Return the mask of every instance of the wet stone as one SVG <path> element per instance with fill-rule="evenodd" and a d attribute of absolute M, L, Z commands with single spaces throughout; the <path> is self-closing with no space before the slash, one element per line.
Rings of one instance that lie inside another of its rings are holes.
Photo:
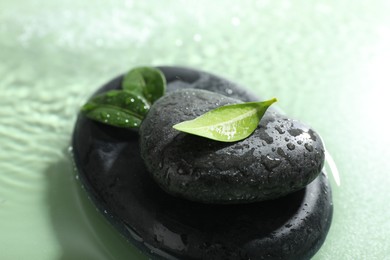
<path fill-rule="evenodd" d="M 330 184 L 325 175 L 321 174 L 306 187 L 278 199 L 246 204 L 218 205 L 198 203 L 172 196 L 160 189 L 148 173 L 144 161 L 140 156 L 139 133 L 97 123 L 79 115 L 73 134 L 72 148 L 80 183 L 88 193 L 94 204 L 102 214 L 124 237 L 145 254 L 145 258 L 156 259 L 246 260 L 253 259 L 311 259 L 324 242 L 331 223 L 333 210 Z M 241 99 L 247 101 L 259 99 L 230 83 L 206 72 L 177 67 L 161 67 L 168 81 L 168 93 L 183 88 L 195 88 L 207 86 L 215 92 L 225 94 L 228 85 L 232 96 L 237 93 Z M 248 165 L 239 164 L 234 174 L 250 179 L 253 184 L 257 182 L 249 174 Z M 236 148 L 246 151 L 248 155 L 257 154 L 256 150 L 264 145 L 253 147 L 246 143 L 238 142 Z M 99 92 L 120 88 L 121 76 L 102 86 Z M 297 146 L 297 142 L 307 135 L 304 134 L 285 142 L 292 142 Z M 282 148 L 274 151 L 288 158 L 289 152 L 283 153 Z M 309 155 L 314 153 L 319 161 L 322 153 L 304 151 Z M 194 171 L 194 178 L 201 178 L 198 171 Z M 308 132 L 318 140 L 317 134 Z M 223 167 L 216 162 L 215 167 Z M 158 167 L 164 167 L 163 161 Z M 252 195 L 247 195 L 248 200 Z"/>
<path fill-rule="evenodd" d="M 324 148 L 321 140 L 315 132 L 303 123 L 291 119 L 272 110 L 266 112 L 258 127 L 251 136 L 242 141 L 231 143 L 219 142 L 180 132 L 172 128 L 174 124 L 187 120 L 193 119 L 207 111 L 223 105 L 238 103 L 242 101 L 204 90 L 187 89 L 174 92 L 159 99 L 152 107 L 140 128 L 140 140 L 141 154 L 149 171 L 161 188 L 173 195 L 195 201 L 207 203 L 230 204 L 244 203 L 274 199 L 296 191 L 304 187 L 317 177 L 324 165 Z"/>

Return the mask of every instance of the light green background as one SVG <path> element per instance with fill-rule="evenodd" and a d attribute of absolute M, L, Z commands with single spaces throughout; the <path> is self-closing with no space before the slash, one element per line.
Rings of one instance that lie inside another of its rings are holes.
<path fill-rule="evenodd" d="M 241 83 L 266 98 L 276 96 L 279 100 L 278 106 L 292 116 L 310 124 L 321 134 L 340 172 L 341 186 L 330 177 L 334 193 L 334 219 L 327 240 L 314 259 L 390 259 L 390 199 L 389 106 L 390 70 L 390 2 L 385 0 L 283 1 L 219 1 L 203 0 L 189 1 L 23 0 L 1 0 L 0 5 L 0 259 L 142 259 L 141 255 L 134 249 L 110 226 L 89 201 L 75 177 L 67 152 L 78 109 L 93 91 L 109 79 L 137 65 L 184 65 L 216 73 Z"/>

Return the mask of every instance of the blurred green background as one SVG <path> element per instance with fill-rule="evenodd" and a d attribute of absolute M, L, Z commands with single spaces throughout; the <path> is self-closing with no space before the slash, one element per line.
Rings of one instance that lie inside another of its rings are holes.
<path fill-rule="evenodd" d="M 390 35 L 390 2 L 385 0 L 283 1 L 260 0 L 256 1 L 163 1 L 1 0 L 0 8 L 0 259 L 144 259 L 141 254 L 124 240 L 95 209 L 76 180 L 67 150 L 79 107 L 97 88 L 113 77 L 139 65 L 182 65 L 209 71 L 238 82 L 265 98 L 278 97 L 278 106 L 291 116 L 308 123 L 321 134 L 339 170 L 341 182 L 339 187 L 329 175 L 334 193 L 334 218 L 328 237 L 315 259 L 390 259 L 390 227 L 389 192 L 390 180 L 389 139 Z"/>

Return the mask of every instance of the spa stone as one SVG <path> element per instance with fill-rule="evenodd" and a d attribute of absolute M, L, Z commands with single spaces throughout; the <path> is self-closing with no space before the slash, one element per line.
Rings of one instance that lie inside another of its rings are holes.
<path fill-rule="evenodd" d="M 154 260 L 171 259 L 192 259 L 217 260 L 238 259 L 242 260 L 255 259 L 309 259 L 319 250 L 325 239 L 331 224 L 333 208 L 331 187 L 325 175 L 321 174 L 305 188 L 278 199 L 248 204 L 234 205 L 217 205 L 193 202 L 170 195 L 162 190 L 150 176 L 141 157 L 139 147 L 139 137 L 137 133 L 105 125 L 89 120 L 80 113 L 74 130 L 72 143 L 75 163 L 80 182 L 100 212 L 129 242 L 140 250 L 149 258 Z M 242 101 L 259 100 L 237 85 L 209 73 L 181 67 L 160 67 L 167 79 L 167 91 L 171 92 L 179 89 L 207 87 L 218 93 L 239 97 Z M 114 89 L 119 89 L 122 77 L 118 77 L 104 85 L 97 93 Z M 230 91 L 226 92 L 226 85 Z"/>
<path fill-rule="evenodd" d="M 267 111 L 254 133 L 244 140 L 232 143 L 219 142 L 177 131 L 172 126 L 183 121 L 193 119 L 208 111 L 220 106 L 242 102 L 219 94 L 203 90 L 191 89 L 177 91 L 162 97 L 154 104 L 140 127 L 140 140 L 141 154 L 149 171 L 155 180 L 164 190 L 173 195 L 200 202 L 207 203 L 229 204 L 244 203 L 274 199 L 303 188 L 318 176 L 324 164 L 324 148 L 320 138 L 312 129 L 300 122 L 289 118 L 276 112 Z"/>

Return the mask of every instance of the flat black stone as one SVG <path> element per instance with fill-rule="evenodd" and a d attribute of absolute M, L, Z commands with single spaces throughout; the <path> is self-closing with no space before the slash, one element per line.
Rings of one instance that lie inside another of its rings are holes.
<path fill-rule="evenodd" d="M 148 174 L 140 155 L 137 132 L 119 129 L 94 122 L 79 115 L 73 135 L 74 160 L 84 187 L 97 207 L 118 230 L 131 242 L 153 259 L 308 259 L 316 253 L 324 241 L 330 226 L 333 210 L 330 187 L 327 178 L 322 174 L 305 188 L 277 200 L 241 205 L 210 205 L 192 202 L 174 197 L 161 190 Z M 200 81 L 200 88 L 207 88 L 207 80 L 216 80 L 222 82 L 216 92 L 225 92 L 231 96 L 239 93 L 240 98 L 246 100 L 256 99 L 244 91 L 229 86 L 230 91 L 226 91 L 226 81 L 209 74 L 187 69 L 170 67 L 161 67 L 168 80 L 168 88 L 195 87 Z M 103 86 L 99 92 L 120 87 L 121 76 Z"/>

